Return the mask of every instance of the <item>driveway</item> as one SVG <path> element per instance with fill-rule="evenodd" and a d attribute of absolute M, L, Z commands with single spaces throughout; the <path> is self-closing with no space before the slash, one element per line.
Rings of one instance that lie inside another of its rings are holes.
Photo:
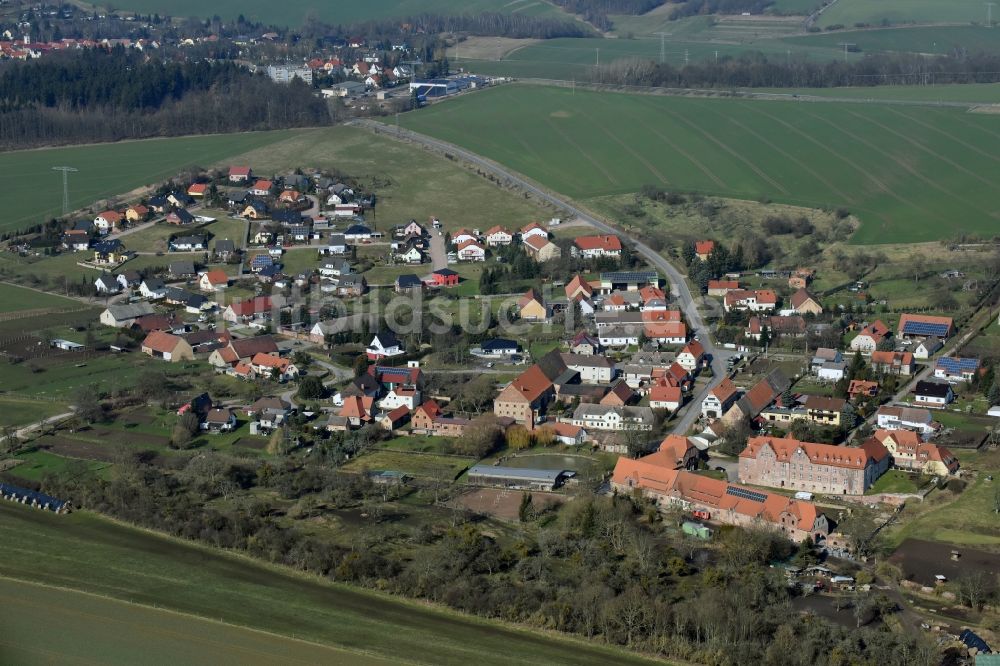
<path fill-rule="evenodd" d="M 406 139 L 437 151 L 452 154 L 518 187 L 539 199 L 568 212 L 570 216 L 578 217 L 604 233 L 617 235 L 630 241 L 636 252 L 643 256 L 653 267 L 665 274 L 670 284 L 671 294 L 681 308 L 690 327 L 690 334 L 699 336 L 705 351 L 712 359 L 713 379 L 694 396 L 672 431 L 676 434 L 686 434 L 700 414 L 698 406 L 709 391 L 717 385 L 725 375 L 726 361 L 733 353 L 717 347 L 711 339 L 695 300 L 690 291 L 681 272 L 657 252 L 639 240 L 603 222 L 592 214 L 530 182 L 526 178 L 507 169 L 494 162 L 447 142 L 441 141 L 415 132 L 365 119 L 359 119 L 348 123 Z"/>
<path fill-rule="evenodd" d="M 439 270 L 448 267 L 447 257 L 447 253 L 444 236 L 432 232 L 430 242 L 430 253 L 433 270 Z"/>

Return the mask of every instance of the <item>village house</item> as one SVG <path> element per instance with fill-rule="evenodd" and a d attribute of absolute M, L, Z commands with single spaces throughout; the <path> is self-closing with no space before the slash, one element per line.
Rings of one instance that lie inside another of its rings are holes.
<path fill-rule="evenodd" d="M 249 365 L 256 375 L 266 377 L 279 382 L 283 382 L 291 380 L 298 376 L 299 372 L 298 368 L 288 359 L 271 354 L 260 352 L 253 356 Z"/>
<path fill-rule="evenodd" d="M 118 328 L 126 328 L 130 326 L 140 317 L 152 314 L 156 311 L 151 304 L 146 302 L 138 302 L 140 303 L 111 305 L 102 312 L 98 319 L 102 325 Z"/>
<path fill-rule="evenodd" d="M 204 198 L 208 192 L 209 188 L 206 183 L 193 183 L 188 187 L 187 192 L 188 195 L 194 198 Z"/>
<path fill-rule="evenodd" d="M 172 239 L 169 243 L 169 247 L 171 251 L 202 251 L 206 249 L 206 241 L 204 236 L 200 235 L 191 235 L 189 236 L 183 236 Z"/>
<path fill-rule="evenodd" d="M 798 268 L 788 277 L 788 286 L 793 289 L 806 289 L 815 275 L 815 271 L 813 269 L 805 268 Z"/>
<path fill-rule="evenodd" d="M 116 265 L 122 263 L 127 257 L 125 249 L 120 240 L 114 239 L 97 242 L 93 247 L 94 252 L 93 263 L 100 265 Z"/>
<path fill-rule="evenodd" d="M 872 438 L 879 442 L 890 452 L 894 466 L 901 469 L 944 477 L 956 473 L 960 466 L 959 461 L 947 448 L 928 443 L 924 443 L 916 432 L 904 430 L 876 430 Z"/>
<path fill-rule="evenodd" d="M 228 322 L 233 323 L 246 323 L 255 320 L 264 320 L 270 318 L 273 305 L 271 297 L 267 296 L 260 296 L 248 299 L 233 301 L 223 312 L 223 319 Z"/>
<path fill-rule="evenodd" d="M 955 397 L 950 384 L 946 382 L 930 381 L 918 381 L 913 391 L 915 404 L 923 407 L 934 408 L 942 408 L 954 400 Z"/>
<path fill-rule="evenodd" d="M 527 369 L 516 378 L 498 394 L 494 401 L 494 414 L 498 417 L 515 419 L 515 421 L 532 429 L 550 401 L 555 397 L 554 385 L 537 364 Z"/>
<path fill-rule="evenodd" d="M 477 240 L 466 240 L 457 246 L 457 256 L 460 261 L 466 261 L 481 262 L 486 260 L 486 250 Z"/>
<path fill-rule="evenodd" d="M 980 361 L 976 358 L 948 357 L 941 357 L 936 361 L 934 372 L 934 377 L 941 379 L 954 384 L 964 382 L 971 382 L 980 370 Z"/>
<path fill-rule="evenodd" d="M 588 438 L 587 432 L 584 428 L 567 423 L 557 422 L 543 424 L 539 429 L 551 432 L 555 441 L 559 443 L 572 446 L 576 446 L 584 444 Z"/>
<path fill-rule="evenodd" d="M 366 347 L 365 351 L 369 360 L 377 361 L 383 358 L 387 358 L 401 355 L 405 353 L 401 343 L 393 332 L 389 329 L 385 329 L 374 336 L 370 343 Z"/>
<path fill-rule="evenodd" d="M 697 511 L 707 519 L 719 524 L 753 527 L 763 523 L 772 526 L 795 544 L 808 539 L 821 544 L 830 532 L 830 522 L 813 503 L 742 486 L 675 468 L 669 457 L 654 454 L 639 459 L 619 457 L 610 483 L 615 492 L 632 494 L 637 491 L 653 500 L 662 511 L 676 506 L 685 511 Z"/>
<path fill-rule="evenodd" d="M 651 408 L 647 407 L 613 406 L 596 404 L 580 404 L 574 411 L 570 422 L 591 431 L 615 431 L 632 430 L 647 431 L 652 430 L 655 419 Z"/>
<path fill-rule="evenodd" d="M 248 182 L 252 177 L 252 169 L 247 166 L 231 166 L 229 170 L 228 177 L 229 182 L 235 184 L 243 184 Z"/>
<path fill-rule="evenodd" d="M 878 382 L 874 381 L 858 380 L 851 380 L 848 387 L 848 396 L 850 400 L 855 401 L 864 398 L 871 398 L 876 396 L 878 392 L 879 386 Z"/>
<path fill-rule="evenodd" d="M 911 430 L 925 436 L 933 435 L 941 428 L 940 424 L 934 422 L 930 410 L 923 408 L 882 405 L 876 413 L 876 424 L 879 429 L 892 430 Z"/>
<path fill-rule="evenodd" d="M 430 276 L 430 282 L 433 287 L 440 288 L 448 288 L 458 286 L 460 279 L 460 274 L 450 268 L 442 268 L 432 272 Z"/>
<path fill-rule="evenodd" d="M 97 215 L 94 220 L 94 226 L 102 236 L 117 230 L 123 219 L 123 214 L 113 210 L 108 210 Z"/>
<path fill-rule="evenodd" d="M 943 348 L 943 343 L 941 339 L 935 336 L 930 336 L 919 340 L 912 348 L 913 358 L 925 360 L 929 358 L 934 354 Z"/>
<path fill-rule="evenodd" d="M 915 372 L 916 365 L 912 352 L 880 351 L 875 351 L 871 353 L 871 366 L 874 371 L 886 374 L 909 376 Z"/>
<path fill-rule="evenodd" d="M 131 223 L 137 223 L 145 221 L 148 217 L 150 213 L 150 209 L 146 206 L 141 204 L 137 204 L 128 207 L 125 211 L 125 219 Z"/>
<path fill-rule="evenodd" d="M 274 189 L 273 181 L 260 179 L 256 181 L 249 189 L 249 194 L 261 197 L 269 197 Z"/>
<path fill-rule="evenodd" d="M 737 399 L 739 396 L 739 390 L 729 377 L 725 377 L 717 386 L 710 390 L 702 402 L 701 408 L 703 417 L 707 419 L 716 419 L 721 418 Z"/>
<path fill-rule="evenodd" d="M 456 247 L 468 241 L 478 241 L 479 239 L 476 235 L 463 228 L 456 231 L 450 238 L 451 243 Z"/>
<path fill-rule="evenodd" d="M 600 342 L 597 338 L 592 336 L 585 331 L 581 331 L 575 335 L 569 344 L 570 352 L 577 355 L 593 355 L 602 353 L 603 350 Z"/>
<path fill-rule="evenodd" d="M 683 399 L 683 390 L 679 387 L 665 385 L 667 386 L 654 386 L 650 388 L 648 393 L 649 401 L 649 407 L 653 409 L 664 409 L 670 411 L 676 411 L 682 405 Z"/>
<path fill-rule="evenodd" d="M 716 279 L 714 280 L 709 280 L 707 286 L 707 294 L 710 296 L 723 297 L 730 291 L 741 290 L 740 283 L 736 280 L 722 280 Z"/>
<path fill-rule="evenodd" d="M 237 422 L 236 415 L 230 408 L 224 407 L 220 407 L 209 410 L 200 424 L 200 428 L 211 433 L 226 432 L 232 431 L 236 428 Z"/>
<path fill-rule="evenodd" d="M 755 315 L 750 317 L 745 332 L 746 337 L 755 340 L 761 340 L 766 330 L 772 340 L 776 338 L 787 337 L 799 338 L 805 335 L 807 328 L 805 321 L 801 315 L 779 316 Z"/>
<path fill-rule="evenodd" d="M 62 240 L 63 247 L 74 252 L 87 251 L 90 247 L 91 241 L 89 232 L 81 229 L 74 229 L 66 231 L 63 235 Z"/>
<path fill-rule="evenodd" d="M 531 222 L 520 229 L 520 236 L 523 243 L 529 238 L 536 237 L 548 240 L 549 235 L 548 231 L 536 222 Z"/>
<path fill-rule="evenodd" d="M 715 242 L 712 240 L 700 240 L 695 242 L 695 254 L 698 259 L 704 262 L 708 260 L 715 247 Z"/>
<path fill-rule="evenodd" d="M 209 364 L 219 368 L 233 367 L 240 363 L 244 363 L 249 367 L 250 361 L 259 354 L 266 354 L 278 356 L 278 348 L 272 336 L 253 336 L 245 338 L 231 338 L 226 345 L 211 352 L 208 358 Z"/>
<path fill-rule="evenodd" d="M 799 314 L 806 314 L 819 315 L 823 313 L 823 309 L 818 300 L 808 290 L 803 287 L 794 292 L 789 300 L 789 304 L 794 311 Z"/>
<path fill-rule="evenodd" d="M 141 352 L 149 356 L 171 362 L 178 362 L 186 360 L 194 360 L 193 351 L 188 343 L 181 337 L 161 331 L 155 331 L 146 336 L 141 345 Z"/>
<path fill-rule="evenodd" d="M 613 271 L 600 273 L 600 293 L 609 294 L 615 291 L 622 291 L 626 292 L 637 291 L 646 286 L 659 286 L 660 279 L 658 273 L 654 271 Z"/>
<path fill-rule="evenodd" d="M 775 292 L 769 289 L 751 290 L 740 289 L 727 292 L 723 298 L 724 310 L 728 312 L 734 310 L 758 312 L 775 310 L 777 303 L 777 296 Z"/>
<path fill-rule="evenodd" d="M 696 340 L 691 340 L 678 354 L 676 360 L 682 367 L 690 373 L 695 373 L 701 366 L 705 358 L 705 352 L 703 347 L 700 342 Z"/>
<path fill-rule="evenodd" d="M 470 350 L 471 355 L 488 358 L 508 358 L 515 355 L 520 352 L 520 346 L 516 341 L 502 338 L 495 338 L 483 342 L 478 347 Z"/>
<path fill-rule="evenodd" d="M 390 411 L 384 412 L 378 419 L 379 426 L 383 429 L 391 432 L 401 428 L 410 420 L 411 410 L 404 406 L 400 406 Z"/>
<path fill-rule="evenodd" d="M 556 245 L 547 239 L 547 235 L 543 236 L 535 234 L 522 239 L 523 246 L 528 256 L 540 263 L 552 260 L 561 257 L 561 249 Z"/>
<path fill-rule="evenodd" d="M 877 320 L 868 324 L 861 328 L 857 335 L 853 338 L 850 344 L 851 351 L 859 351 L 863 354 L 867 355 L 875 352 L 882 341 L 892 334 L 890 330 L 881 320 Z"/>
<path fill-rule="evenodd" d="M 888 450 L 878 441 L 869 440 L 859 447 L 849 447 L 800 441 L 792 438 L 752 437 L 740 455 L 739 466 L 739 479 L 741 483 L 786 488 L 828 494 L 862 495 L 888 468 L 891 459 Z"/>
<path fill-rule="evenodd" d="M 199 288 L 204 291 L 212 292 L 218 289 L 224 289 L 228 287 L 229 279 L 228 275 L 223 271 L 218 269 L 203 272 L 199 279 Z"/>
<path fill-rule="evenodd" d="M 95 291 L 99 294 L 106 295 L 113 295 L 121 292 L 122 288 L 115 277 L 111 274 L 105 272 L 98 276 L 98 277 L 94 282 Z"/>
<path fill-rule="evenodd" d="M 580 236 L 574 239 L 573 253 L 586 259 L 604 257 L 620 257 L 622 253 L 622 245 L 620 240 L 617 236 L 611 235 L 593 235 L 589 236 Z"/>
<path fill-rule="evenodd" d="M 162 279 L 154 277 L 147 277 L 139 284 L 139 292 L 142 297 L 151 300 L 158 300 L 166 297 L 166 285 Z"/>
<path fill-rule="evenodd" d="M 265 396 L 257 400 L 246 409 L 247 417 L 255 418 L 261 428 L 272 429 L 280 426 L 285 422 L 292 411 L 290 403 L 278 397 L 273 397 Z"/>
<path fill-rule="evenodd" d="M 512 243 L 514 238 L 513 234 L 506 229 L 498 225 L 487 230 L 485 236 L 487 245 L 491 247 L 502 246 L 506 246 Z"/>
<path fill-rule="evenodd" d="M 541 295 L 534 288 L 530 288 L 518 301 L 519 317 L 526 321 L 546 321 L 549 316 L 549 311 Z"/>
<path fill-rule="evenodd" d="M 790 383 L 780 370 L 774 370 L 756 384 L 729 408 L 722 417 L 723 422 L 729 426 L 742 420 L 753 420 L 780 395 L 790 387 Z"/>
<path fill-rule="evenodd" d="M 795 404 L 768 407 L 761 412 L 760 418 L 766 422 L 786 425 L 799 420 L 804 420 L 819 426 L 828 427 L 840 427 L 847 424 L 849 409 L 849 405 L 844 399 L 814 395 L 801 396 Z"/>
<path fill-rule="evenodd" d="M 394 286 L 394 291 L 397 293 L 408 293 L 412 291 L 421 291 L 424 287 L 424 283 L 416 274 L 404 274 L 397 277 Z"/>

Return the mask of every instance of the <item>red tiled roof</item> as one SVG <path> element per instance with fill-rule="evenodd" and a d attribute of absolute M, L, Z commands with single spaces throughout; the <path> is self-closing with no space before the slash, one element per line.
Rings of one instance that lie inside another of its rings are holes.
<path fill-rule="evenodd" d="M 889 453 L 878 440 L 869 440 L 860 447 L 847 447 L 828 444 L 805 442 L 793 438 L 753 437 L 748 440 L 747 446 L 740 454 L 740 458 L 757 458 L 762 448 L 769 446 L 774 452 L 778 462 L 789 462 L 796 451 L 801 449 L 814 464 L 855 469 L 863 469 L 870 460 L 881 460 Z"/>
<path fill-rule="evenodd" d="M 173 351 L 182 339 L 182 338 L 163 331 L 153 331 L 146 336 L 141 345 L 143 349 L 147 349 L 160 353 L 168 353 Z"/>
<path fill-rule="evenodd" d="M 715 242 L 712 240 L 702 240 L 696 242 L 695 245 L 696 254 L 701 255 L 706 255 L 711 254 L 715 247 Z"/>
<path fill-rule="evenodd" d="M 726 377 L 715 387 L 709 392 L 721 402 L 724 403 L 730 399 L 738 390 L 736 386 L 730 378 Z"/>
<path fill-rule="evenodd" d="M 661 402 L 680 403 L 682 394 L 681 388 L 673 386 L 653 386 L 649 393 L 649 398 L 650 402 Z"/>
<path fill-rule="evenodd" d="M 602 250 L 605 252 L 621 251 L 622 247 L 620 239 L 616 236 L 612 235 L 593 235 L 591 236 L 582 236 L 575 239 L 575 245 L 580 249 L 586 251 Z"/>

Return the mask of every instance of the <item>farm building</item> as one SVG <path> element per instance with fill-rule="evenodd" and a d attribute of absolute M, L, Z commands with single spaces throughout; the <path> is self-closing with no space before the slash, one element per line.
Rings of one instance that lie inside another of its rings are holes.
<path fill-rule="evenodd" d="M 522 468 L 486 465 L 475 465 L 468 471 L 468 481 L 472 484 L 516 489 L 549 491 L 559 487 L 568 478 L 574 475 L 572 471 Z"/>
<path fill-rule="evenodd" d="M 56 513 L 69 513 L 72 509 L 72 504 L 67 501 L 57 499 L 39 492 L 0 482 L 0 497 L 5 499 L 34 507 L 52 511 Z"/>

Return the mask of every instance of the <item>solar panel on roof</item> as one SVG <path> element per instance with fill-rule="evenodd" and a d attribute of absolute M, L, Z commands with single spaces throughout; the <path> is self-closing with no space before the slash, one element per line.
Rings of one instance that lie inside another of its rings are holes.
<path fill-rule="evenodd" d="M 640 271 L 636 272 L 609 272 L 601 274 L 601 281 L 620 282 L 636 282 L 657 280 L 659 275 L 655 272 L 649 271 Z"/>
<path fill-rule="evenodd" d="M 938 366 L 950 372 L 969 371 L 975 371 L 980 366 L 977 358 L 968 358 L 942 357 L 938 362 Z"/>
<path fill-rule="evenodd" d="M 929 336 L 946 337 L 949 328 L 947 324 L 925 322 L 909 321 L 904 324 L 903 333 L 921 336 Z"/>
<path fill-rule="evenodd" d="M 734 486 L 728 486 L 726 492 L 727 494 L 736 497 L 762 503 L 767 499 L 767 495 L 760 492 Z"/>

